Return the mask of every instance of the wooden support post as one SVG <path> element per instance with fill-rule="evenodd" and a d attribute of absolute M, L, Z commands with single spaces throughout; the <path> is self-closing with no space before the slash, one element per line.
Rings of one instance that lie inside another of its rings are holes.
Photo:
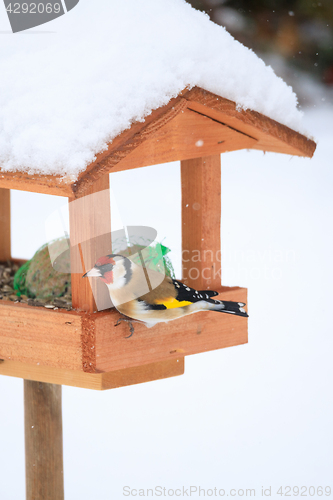
<path fill-rule="evenodd" d="M 82 274 L 91 268 L 99 257 L 112 253 L 111 242 L 111 217 L 109 191 L 109 174 L 106 174 L 93 183 L 90 189 L 85 192 L 83 196 L 77 199 L 69 199 L 70 227 L 70 234 L 71 246 L 77 249 L 79 244 L 79 251 L 71 252 L 71 263 L 73 271 L 71 276 L 72 282 L 72 300 L 73 308 L 83 310 L 89 312 L 93 312 L 97 310 L 96 302 L 94 296 L 98 298 L 98 304 L 104 309 L 112 306 L 107 288 L 99 279 L 93 278 L 82 278 Z M 76 272 L 83 260 L 84 260 L 85 270 L 82 265 L 82 273 Z"/>
<path fill-rule="evenodd" d="M 62 425 L 61 386 L 52 384 L 25 380 L 24 385 L 25 436 L 26 476 L 26 500 L 64 500 L 63 460 Z"/>
<path fill-rule="evenodd" d="M 220 231 L 221 207 L 221 162 L 220 155 L 215 155 L 188 160 L 181 161 L 182 210 L 182 243 L 183 277 L 184 282 L 197 289 L 221 289 L 221 254 Z"/>
<path fill-rule="evenodd" d="M 10 224 L 10 189 L 0 188 L 0 262 L 5 261 L 11 258 L 11 247 Z"/>

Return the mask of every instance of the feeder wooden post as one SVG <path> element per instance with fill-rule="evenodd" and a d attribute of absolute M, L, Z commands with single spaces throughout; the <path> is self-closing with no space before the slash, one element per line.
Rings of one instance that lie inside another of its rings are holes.
<path fill-rule="evenodd" d="M 25 440 L 26 472 L 26 500 L 64 500 L 63 456 L 62 423 L 61 386 L 53 384 L 24 380 Z"/>
<path fill-rule="evenodd" d="M 10 190 L 5 188 L 0 188 L 0 262 L 10 259 L 11 255 L 11 248 L 10 225 Z"/>
<path fill-rule="evenodd" d="M 98 298 L 98 303 L 106 308 L 112 306 L 107 288 L 101 281 L 94 278 L 82 278 L 82 274 L 75 272 L 80 266 L 77 265 L 76 259 L 80 258 L 82 267 L 83 273 L 89 270 L 95 263 L 98 258 L 111 253 L 111 217 L 109 191 L 109 174 L 106 174 L 93 183 L 89 189 L 82 196 L 77 199 L 69 199 L 70 229 L 70 235 L 71 245 L 76 248 L 79 244 L 80 251 L 71 252 L 71 263 L 74 271 L 71 276 L 72 284 L 72 300 L 73 308 L 91 312 L 97 311 L 96 302 L 94 298 L 94 293 Z"/>
<path fill-rule="evenodd" d="M 181 161 L 182 214 L 182 250 L 183 278 L 184 282 L 199 290 L 208 289 L 221 289 L 221 249 L 220 234 L 221 212 L 221 160 L 220 155 L 215 155 Z"/>

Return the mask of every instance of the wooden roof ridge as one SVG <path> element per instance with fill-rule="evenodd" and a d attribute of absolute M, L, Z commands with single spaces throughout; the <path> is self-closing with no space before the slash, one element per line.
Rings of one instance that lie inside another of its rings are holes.
<path fill-rule="evenodd" d="M 198 87 L 189 90 L 185 89 L 177 97 L 172 99 L 164 106 L 152 111 L 143 121 L 133 123 L 130 128 L 119 134 L 109 145 L 105 151 L 96 155 L 96 159 L 81 173 L 75 181 L 60 175 L 32 175 L 22 172 L 0 172 L 0 187 L 60 195 L 74 198 L 82 196 L 89 188 L 95 182 L 103 175 L 111 172 L 130 168 L 126 158 L 145 144 L 148 140 L 158 136 L 162 129 L 166 129 L 169 123 L 185 112 L 193 115 L 194 121 L 204 116 L 205 124 L 215 122 L 220 129 L 232 131 L 240 137 L 244 136 L 244 143 L 241 147 L 237 146 L 233 149 L 249 148 L 283 153 L 307 157 L 312 157 L 317 144 L 312 140 L 284 125 L 258 112 L 250 110 L 238 109 L 236 103 Z M 221 152 L 230 150 L 221 146 Z M 144 160 L 136 166 L 145 166 Z M 185 158 L 172 158 L 168 161 Z"/>

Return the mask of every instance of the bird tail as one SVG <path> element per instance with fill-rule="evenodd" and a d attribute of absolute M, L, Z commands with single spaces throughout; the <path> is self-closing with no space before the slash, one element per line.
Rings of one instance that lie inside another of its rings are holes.
<path fill-rule="evenodd" d="M 244 308 L 245 304 L 245 303 L 229 301 L 222 301 L 214 300 L 210 299 L 209 301 L 211 305 L 210 309 L 216 311 L 225 313 L 232 314 L 244 317 L 248 317 L 248 315 Z M 214 305 L 212 304 L 211 303 L 214 303 Z"/>

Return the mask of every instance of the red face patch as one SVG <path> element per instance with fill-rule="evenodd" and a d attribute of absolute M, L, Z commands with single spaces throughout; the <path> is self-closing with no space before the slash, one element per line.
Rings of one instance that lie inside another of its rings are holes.
<path fill-rule="evenodd" d="M 110 264 L 115 265 L 115 260 L 111 257 L 107 256 L 103 256 L 98 259 L 95 265 L 100 266 Z"/>
<path fill-rule="evenodd" d="M 111 271 L 107 271 L 109 272 L 104 273 L 103 277 L 100 278 L 107 284 L 109 284 L 113 283 L 113 272 Z"/>

